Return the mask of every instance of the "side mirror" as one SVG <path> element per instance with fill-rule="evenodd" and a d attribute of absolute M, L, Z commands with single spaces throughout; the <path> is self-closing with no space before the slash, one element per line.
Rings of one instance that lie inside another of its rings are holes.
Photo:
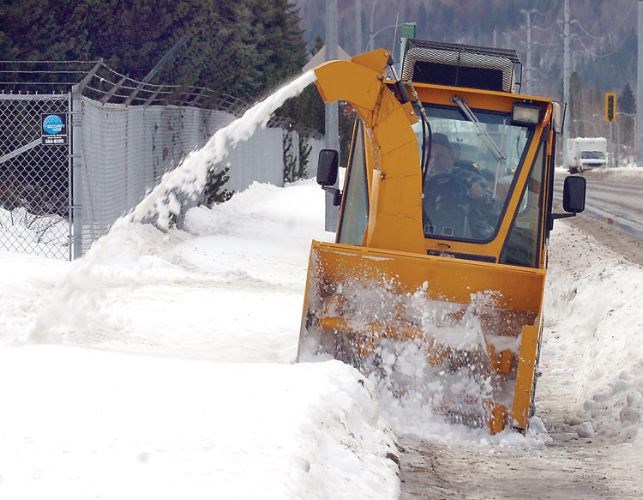
<path fill-rule="evenodd" d="M 317 184 L 324 186 L 333 186 L 337 183 L 338 167 L 338 159 L 339 155 L 336 150 L 328 149 L 322 149 L 319 154 L 317 172 Z"/>
<path fill-rule="evenodd" d="M 586 186 L 586 179 L 581 176 L 567 176 L 564 181 L 563 198 L 563 209 L 567 212 L 576 214 L 584 211 L 585 206 Z"/>
<path fill-rule="evenodd" d="M 554 213 L 550 214 L 548 226 L 551 231 L 553 227 L 554 220 L 571 217 L 583 211 L 585 207 L 586 185 L 586 179 L 581 176 L 567 176 L 564 181 L 563 196 L 563 208 L 566 213 Z"/>

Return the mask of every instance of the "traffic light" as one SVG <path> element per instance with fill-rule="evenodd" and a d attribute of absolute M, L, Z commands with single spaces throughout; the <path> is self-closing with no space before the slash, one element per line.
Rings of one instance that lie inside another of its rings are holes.
<path fill-rule="evenodd" d="M 614 122 L 616 118 L 617 94 L 612 92 L 605 93 L 605 120 L 608 122 Z"/>

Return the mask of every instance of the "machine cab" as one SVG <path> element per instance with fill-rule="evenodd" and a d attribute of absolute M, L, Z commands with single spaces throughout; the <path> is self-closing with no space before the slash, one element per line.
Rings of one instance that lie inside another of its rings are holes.
<path fill-rule="evenodd" d="M 416 113 L 420 119 L 412 126 L 416 141 L 421 179 L 421 219 L 423 243 L 429 255 L 446 255 L 482 261 L 538 268 L 545 264 L 545 245 L 551 223 L 554 160 L 556 105 L 549 99 L 515 94 L 520 65 L 515 51 L 411 40 L 404 59 L 402 80 L 410 83 L 417 98 Z M 362 245 L 367 227 L 373 170 L 377 170 L 377 149 L 362 125 L 356 124 L 344 191 L 337 242 Z M 410 186 L 408 196 L 415 195 Z"/>

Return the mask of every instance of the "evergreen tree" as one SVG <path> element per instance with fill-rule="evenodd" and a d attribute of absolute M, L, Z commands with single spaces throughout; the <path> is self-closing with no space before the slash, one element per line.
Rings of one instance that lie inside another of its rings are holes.
<path fill-rule="evenodd" d="M 302 178 L 306 178 L 308 175 L 308 167 L 310 160 L 310 154 L 312 150 L 312 147 L 309 143 L 307 134 L 301 133 L 299 134 L 298 149 L 298 164 L 297 177 L 301 179 Z"/>
<path fill-rule="evenodd" d="M 300 95 L 295 98 L 289 99 L 277 112 L 278 115 L 291 118 L 297 125 L 301 125 L 306 128 L 323 134 L 325 125 L 325 111 L 324 104 L 315 86 L 311 85 L 304 89 Z M 324 45 L 323 40 L 318 36 L 311 52 L 311 56 L 315 55 Z"/>
<path fill-rule="evenodd" d="M 298 179 L 297 174 L 297 158 L 294 152 L 294 143 L 293 139 L 294 131 L 293 127 L 288 127 L 283 133 L 282 147 L 283 146 L 282 152 L 283 154 L 283 182 L 288 183 L 293 182 Z"/>
<path fill-rule="evenodd" d="M 617 115 L 618 131 L 621 143 L 630 147 L 634 147 L 634 137 L 636 114 L 636 99 L 628 81 L 617 100 L 617 111 L 622 114 Z"/>
<path fill-rule="evenodd" d="M 618 106 L 622 112 L 632 114 L 636 114 L 636 100 L 633 92 L 628 81 L 620 94 L 618 101 Z"/>
<path fill-rule="evenodd" d="M 90 14 L 88 1 L 75 2 L 67 0 L 12 0 L 1 3 L 0 11 L 0 46 L 3 50 L 3 59 L 22 60 L 76 60 L 89 58 L 90 39 L 86 21 Z"/>
<path fill-rule="evenodd" d="M 248 100 L 254 100 L 279 83 L 299 72 L 305 61 L 305 44 L 299 25 L 298 10 L 287 0 L 240 0 L 236 2 L 220 2 L 216 0 L 75 0 L 8 0 L 0 5 L 0 47 L 3 51 L 3 59 L 57 60 L 82 60 L 103 58 L 114 69 L 135 79 L 142 79 L 174 44 L 184 36 L 189 38 L 156 77 L 156 82 L 205 87 Z"/>

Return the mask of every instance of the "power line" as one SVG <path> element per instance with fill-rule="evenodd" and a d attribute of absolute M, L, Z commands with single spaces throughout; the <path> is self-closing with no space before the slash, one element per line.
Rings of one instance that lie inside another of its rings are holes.
<path fill-rule="evenodd" d="M 583 47 L 585 51 L 592 55 L 592 57 L 598 58 L 602 58 L 607 57 L 619 51 L 627 41 L 628 39 L 627 37 L 623 37 L 619 43 L 608 52 L 602 54 L 598 54 L 592 49 L 588 47 L 583 41 L 581 37 L 574 33 L 570 38 L 576 39 Z"/>
<path fill-rule="evenodd" d="M 610 32 L 603 35 L 596 35 L 589 33 L 577 19 L 572 20 L 569 24 L 573 24 L 577 25 L 584 34 L 589 37 L 598 40 L 608 38 L 620 31 L 624 26 L 631 18 L 632 13 L 637 3 L 632 3 L 630 9 L 624 17 L 618 27 L 614 29 Z"/>

